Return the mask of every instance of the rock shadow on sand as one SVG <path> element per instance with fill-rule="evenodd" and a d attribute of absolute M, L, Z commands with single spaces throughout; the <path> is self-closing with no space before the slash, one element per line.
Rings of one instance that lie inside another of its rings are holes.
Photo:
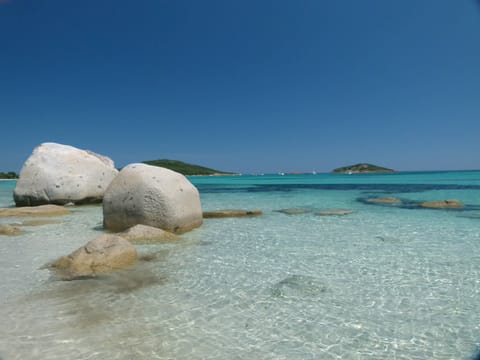
<path fill-rule="evenodd" d="M 271 295 L 276 298 L 293 299 L 318 298 L 327 291 L 327 286 L 315 277 L 303 275 L 294 274 L 288 276 L 274 284 L 271 289 Z"/>
<path fill-rule="evenodd" d="M 147 261 L 140 261 L 134 269 L 129 269 L 87 277 L 70 281 L 59 281 L 52 277 L 45 287 L 32 293 L 25 299 L 25 303 L 32 303 L 36 306 L 46 306 L 44 304 L 49 304 L 59 309 L 59 319 L 62 323 L 69 324 L 76 329 L 80 330 L 97 326 L 104 326 L 121 316 L 118 308 L 130 308 L 129 303 L 134 304 L 141 291 L 150 287 L 161 286 L 168 282 L 168 276 L 154 272 Z"/>

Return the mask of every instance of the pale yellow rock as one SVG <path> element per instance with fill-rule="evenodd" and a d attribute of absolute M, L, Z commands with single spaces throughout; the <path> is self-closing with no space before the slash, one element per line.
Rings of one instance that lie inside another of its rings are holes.
<path fill-rule="evenodd" d="M 461 207 L 464 205 L 459 200 L 453 199 L 449 199 L 445 200 L 439 200 L 429 201 L 423 202 L 419 204 L 421 207 L 428 208 L 456 208 Z"/>
<path fill-rule="evenodd" d="M 240 217 L 257 216 L 262 215 L 262 211 L 257 209 L 253 210 L 231 209 L 221 209 L 223 210 L 208 211 L 204 211 L 203 213 L 203 217 L 206 218 L 215 218 L 236 217 Z"/>
<path fill-rule="evenodd" d="M 391 204 L 400 203 L 401 201 L 401 200 L 395 197 L 379 197 L 375 198 L 369 198 L 365 201 L 372 203 L 387 203 Z"/>
<path fill-rule="evenodd" d="M 104 234 L 89 242 L 85 245 L 68 255 L 63 256 L 46 266 L 46 268 L 56 271 L 59 276 L 66 279 L 73 279 L 88 276 L 92 276 L 98 273 L 109 272 L 129 267 L 135 264 L 137 256 L 136 248 L 130 242 L 123 238 L 115 235 L 108 234 Z"/>
<path fill-rule="evenodd" d="M 20 229 L 18 227 L 6 224 L 2 224 L 4 225 L 0 225 L 0 235 L 6 235 L 11 236 L 20 235 L 23 231 Z"/>
<path fill-rule="evenodd" d="M 353 210 L 345 209 L 325 209 L 317 212 L 316 214 L 322 216 L 340 216 L 347 215 L 353 213 Z"/>
<path fill-rule="evenodd" d="M 23 221 L 17 225 L 20 226 L 38 226 L 51 224 L 55 224 L 62 223 L 63 221 L 55 219 L 32 219 L 30 220 Z"/>
<path fill-rule="evenodd" d="M 117 234 L 119 236 L 133 243 L 140 244 L 150 243 L 162 241 L 177 241 L 181 239 L 181 237 L 175 234 L 161 229 L 146 225 L 138 224 L 122 232 Z"/>
<path fill-rule="evenodd" d="M 32 206 L 11 208 L 0 208 L 0 216 L 18 217 L 29 216 L 52 216 L 65 215 L 70 213 L 70 210 L 62 206 L 49 204 L 49 205 Z"/>

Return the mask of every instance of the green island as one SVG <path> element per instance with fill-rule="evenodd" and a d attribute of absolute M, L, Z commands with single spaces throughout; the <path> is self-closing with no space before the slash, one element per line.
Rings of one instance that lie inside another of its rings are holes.
<path fill-rule="evenodd" d="M 0 172 L 0 179 L 17 179 L 18 177 L 18 175 L 14 172 L 7 172 L 9 173 Z"/>
<path fill-rule="evenodd" d="M 176 160 L 162 159 L 157 160 L 153 160 L 143 161 L 142 163 L 155 166 L 163 167 L 180 173 L 184 175 L 232 175 L 235 173 L 221 171 L 197 165 L 191 164 Z"/>
<path fill-rule="evenodd" d="M 348 166 L 337 168 L 332 171 L 334 173 L 346 173 L 350 174 L 353 173 L 359 173 L 380 172 L 394 172 L 395 170 L 390 169 L 367 163 L 358 163 L 360 164 L 356 164 Z"/>

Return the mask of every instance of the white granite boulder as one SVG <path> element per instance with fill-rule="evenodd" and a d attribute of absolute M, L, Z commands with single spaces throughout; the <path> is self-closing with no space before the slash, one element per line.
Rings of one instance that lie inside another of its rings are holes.
<path fill-rule="evenodd" d="M 202 212 L 198 190 L 183 175 L 168 169 L 139 163 L 129 165 L 122 169 L 106 190 L 103 202 L 104 227 L 113 231 L 121 231 L 138 224 L 148 225 L 175 233 L 180 233 L 188 231 L 202 224 Z"/>
<path fill-rule="evenodd" d="M 43 143 L 36 147 L 22 167 L 14 192 L 14 199 L 17 206 L 34 206 L 44 204 L 58 204 L 62 205 L 70 203 L 78 204 L 100 202 L 106 189 L 118 172 L 115 168 L 113 161 L 109 158 L 87 150 L 82 150 L 71 146 L 54 143 Z"/>

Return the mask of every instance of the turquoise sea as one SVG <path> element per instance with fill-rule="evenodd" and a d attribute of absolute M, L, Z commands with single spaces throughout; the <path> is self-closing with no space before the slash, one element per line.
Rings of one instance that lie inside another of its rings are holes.
<path fill-rule="evenodd" d="M 204 211 L 229 208 L 262 209 L 263 216 L 246 218 L 206 219 L 201 227 L 183 235 L 180 242 L 136 246 L 143 260 L 133 269 L 92 279 L 69 281 L 57 281 L 47 270 L 38 270 L 42 265 L 79 247 L 102 232 L 102 206 L 75 207 L 71 215 L 59 217 L 60 223 L 24 227 L 25 233 L 18 236 L 0 236 L 0 356 L 1 360 L 112 359 L 430 359 L 472 359 L 480 347 L 480 171 L 450 172 L 405 172 L 381 174 L 319 174 L 195 177 L 189 179 L 199 188 Z M 466 204 L 462 209 L 445 210 L 418 208 L 419 201 L 453 198 Z M 12 193 L 15 181 L 0 181 L 0 207 L 13 206 Z M 365 198 L 392 195 L 403 200 L 402 206 L 369 204 Z M 343 216 L 319 216 L 318 211 L 332 208 L 351 209 L 353 213 Z M 310 212 L 288 215 L 275 210 L 302 207 Z M 0 218 L 0 223 L 17 223 L 24 219 Z"/>

